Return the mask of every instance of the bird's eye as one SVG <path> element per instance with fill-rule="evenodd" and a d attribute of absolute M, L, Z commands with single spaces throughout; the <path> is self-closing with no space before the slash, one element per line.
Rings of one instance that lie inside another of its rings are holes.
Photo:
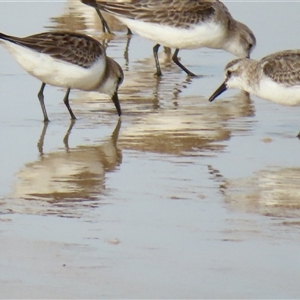
<path fill-rule="evenodd" d="M 251 48 L 252 50 L 253 44 L 249 43 L 248 47 L 249 51 Z"/>
<path fill-rule="evenodd" d="M 229 69 L 226 74 L 228 78 L 229 77 L 230 77 L 232 73 Z"/>

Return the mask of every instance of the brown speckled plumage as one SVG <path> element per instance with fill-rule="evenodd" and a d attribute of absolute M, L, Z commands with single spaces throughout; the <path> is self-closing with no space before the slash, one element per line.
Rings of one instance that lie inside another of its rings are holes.
<path fill-rule="evenodd" d="M 270 78 L 277 83 L 284 84 L 285 86 L 300 85 L 300 50 L 287 50 L 264 57 L 259 63 L 259 67 L 262 68 L 263 72 L 266 76 Z"/>
<path fill-rule="evenodd" d="M 261 98 L 283 105 L 293 106 L 300 105 L 300 50 L 284 50 L 267 56 L 258 61 L 256 60 L 244 58 L 240 59 L 236 59 L 228 63 L 224 70 L 225 76 L 225 80 L 209 99 L 210 102 L 216 98 L 226 90 L 229 89 L 239 89 Z"/>
<path fill-rule="evenodd" d="M 220 0 L 135 0 L 113 1 L 91 0 L 81 0 L 81 2 L 93 7 L 97 10 L 102 10 L 113 15 L 135 32 L 145 38 L 153 40 L 156 44 L 153 49 L 156 66 L 156 76 L 162 75 L 157 54 L 160 45 L 175 49 L 172 59 L 178 66 L 190 76 L 196 75 L 186 68 L 178 59 L 178 53 L 180 49 L 193 49 L 205 47 L 215 49 L 223 49 L 233 54 L 238 57 L 249 57 L 256 44 L 256 40 L 254 35 L 250 29 L 244 24 L 239 22 L 232 17 L 227 8 Z"/>
<path fill-rule="evenodd" d="M 86 68 L 88 68 L 101 56 L 106 54 L 100 42 L 88 36 L 76 33 L 62 32 L 46 32 L 21 38 L 7 35 L 0 33 L 0 38 L 31 49 L 41 53 L 49 54 L 51 57 L 70 63 Z"/>
<path fill-rule="evenodd" d="M 24 70 L 41 81 L 42 85 L 38 93 L 38 97 L 42 110 L 44 118 L 44 122 L 49 122 L 44 100 L 44 89 L 47 84 L 67 88 L 66 93 L 63 100 L 69 112 L 72 119 L 76 119 L 69 103 L 69 96 L 71 89 L 77 89 L 85 91 L 96 91 L 109 95 L 114 103 L 119 116 L 121 115 L 121 108 L 118 97 L 118 89 L 122 82 L 124 77 L 122 69 L 117 62 L 106 56 L 104 47 L 96 40 L 88 36 L 82 34 L 59 31 L 57 32 L 46 32 L 37 34 L 22 38 L 7 35 L 0 32 L 0 44 L 4 46 L 12 55 Z"/>
<path fill-rule="evenodd" d="M 80 0 L 84 3 L 117 16 L 159 24 L 177 27 L 178 28 L 189 28 L 189 27 L 209 20 L 213 18 L 219 18 L 219 14 L 225 14 L 227 19 L 232 19 L 229 12 L 224 4 L 218 0 L 162 0 L 158 1 L 154 0 L 134 0 L 122 2 L 101 1 L 89 0 Z M 231 28 L 235 23 L 228 21 L 227 27 Z"/>

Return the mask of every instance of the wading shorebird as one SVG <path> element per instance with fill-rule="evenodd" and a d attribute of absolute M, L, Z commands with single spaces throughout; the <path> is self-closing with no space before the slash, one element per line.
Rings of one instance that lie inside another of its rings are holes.
<path fill-rule="evenodd" d="M 6 35 L 0 32 L 0 42 L 12 55 L 24 70 L 41 81 L 42 83 L 38 96 L 44 116 L 44 123 L 49 121 L 45 107 L 43 91 L 46 84 L 67 88 L 67 91 L 63 100 L 70 114 L 72 119 L 76 119 L 69 104 L 69 94 L 71 89 L 77 89 L 85 91 L 95 91 L 109 95 L 114 103 L 119 116 L 121 115 L 121 109 L 118 97 L 118 89 L 122 82 L 124 77 L 122 69 L 116 61 L 106 55 L 104 47 L 96 40 L 86 35 L 77 33 L 63 32 L 45 32 L 22 38 Z"/>
<path fill-rule="evenodd" d="M 160 46 L 161 45 L 175 49 L 172 59 L 176 64 L 190 76 L 196 76 L 178 61 L 178 53 L 180 49 L 193 49 L 205 47 L 216 49 L 222 49 L 229 52 L 238 57 L 249 57 L 251 52 L 257 43 L 254 35 L 250 29 L 244 24 L 237 21 L 232 17 L 227 8 L 220 0 L 130 0 L 119 2 L 115 2 L 95 0 L 80 0 L 84 3 L 113 15 L 131 29 L 143 37 L 153 40 L 156 44 L 153 48 L 153 51 L 156 64 L 156 76 L 162 76 L 157 53 Z"/>
<path fill-rule="evenodd" d="M 300 50 L 288 50 L 284 51 L 280 51 L 265 57 L 258 61 L 251 59 L 236 59 L 228 63 L 225 69 L 225 80 L 221 85 L 212 95 L 209 99 L 210 103 L 221 94 L 228 89 L 238 89 L 243 90 L 258 97 L 283 105 L 292 106 L 300 105 Z"/>

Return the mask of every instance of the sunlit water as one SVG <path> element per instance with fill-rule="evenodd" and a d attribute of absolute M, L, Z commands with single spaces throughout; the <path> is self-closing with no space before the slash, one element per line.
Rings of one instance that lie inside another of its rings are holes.
<path fill-rule="evenodd" d="M 300 240 L 300 196 L 298 190 L 300 183 L 299 141 L 296 136 L 300 129 L 299 108 L 284 107 L 235 91 L 226 92 L 212 104 L 207 99 L 223 80 L 223 67 L 233 57 L 227 53 L 205 49 L 180 52 L 181 62 L 200 77 L 189 79 L 173 64 L 167 51 L 160 50 L 160 60 L 164 76 L 159 81 L 154 77 L 155 67 L 152 55 L 153 43 L 135 35 L 128 41 L 125 27 L 113 23 L 116 37 L 107 42 L 107 54 L 117 60 L 125 70 L 125 80 L 120 90 L 123 115 L 119 121 L 113 104 L 105 95 L 71 91 L 71 106 L 78 119 L 73 125 L 63 102 L 64 90 L 46 86 L 45 101 L 51 123 L 44 127 L 37 95 L 41 83 L 25 73 L 4 49 L 0 47 L 0 127 L 1 141 L 0 206 L 1 210 L 0 225 L 1 252 L 0 293 L 3 298 L 27 297 L 124 298 L 296 298 L 300 296 L 299 276 L 300 266 L 298 255 Z M 14 35 L 27 35 L 46 30 L 60 29 L 79 30 L 101 40 L 101 27 L 95 12 L 77 1 L 27 3 L 0 2 L 0 31 Z M 236 18 L 246 23 L 256 34 L 258 45 L 252 56 L 258 59 L 272 52 L 299 47 L 300 28 L 296 26 L 299 15 L 300 3 L 241 3 L 227 2 L 228 6 Z"/>

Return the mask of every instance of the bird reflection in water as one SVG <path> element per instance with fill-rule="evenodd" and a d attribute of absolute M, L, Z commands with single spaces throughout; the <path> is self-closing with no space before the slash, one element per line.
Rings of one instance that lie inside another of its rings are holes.
<path fill-rule="evenodd" d="M 136 150 L 183 156 L 208 156 L 215 155 L 226 148 L 227 143 L 223 143 L 229 140 L 232 135 L 247 135 L 252 129 L 252 117 L 255 111 L 253 103 L 248 93 L 240 92 L 227 102 L 223 102 L 221 106 L 207 106 L 205 97 L 199 101 L 199 97 L 189 96 L 179 96 L 174 92 L 173 99 L 173 109 L 160 109 L 145 111 L 137 117 L 131 112 L 126 113 L 126 116 L 134 118 L 130 125 L 122 130 L 122 135 L 119 140 L 119 145 L 124 149 Z M 159 86 L 160 97 L 166 94 L 165 89 L 160 89 L 163 84 Z M 159 105 L 168 105 L 169 100 L 164 102 L 160 98 Z"/>
<path fill-rule="evenodd" d="M 220 171 L 211 166 L 207 166 L 211 175 L 211 179 L 217 183 L 222 194 L 227 207 L 233 210 L 249 213 L 256 213 L 265 216 L 279 218 L 281 219 L 275 219 L 285 225 L 300 225 L 300 193 L 299 189 L 300 181 L 300 167 L 267 167 L 254 173 L 251 177 L 242 177 L 234 179 L 223 177 Z"/>
<path fill-rule="evenodd" d="M 163 59 L 163 63 L 169 67 L 171 66 L 172 58 L 172 52 L 171 48 L 167 47 L 164 46 L 163 48 L 164 50 L 162 54 L 158 54 L 158 58 L 160 62 L 162 56 L 164 57 Z M 123 57 L 124 55 L 125 63 L 125 70 L 128 71 L 129 69 L 129 55 L 130 43 L 132 38 L 132 34 L 128 34 L 126 38 L 127 38 L 124 52 Z M 153 78 L 153 74 L 151 74 L 152 76 Z M 158 78 L 159 80 L 159 77 Z"/>
<path fill-rule="evenodd" d="M 103 31 L 103 24 L 101 19 L 97 11 L 93 8 L 81 3 L 80 1 L 68 0 L 65 3 L 64 11 L 61 15 L 51 18 L 51 20 L 54 25 L 56 30 L 69 30 L 71 31 L 91 29 L 98 31 Z M 126 31 L 127 27 L 120 22 L 114 17 L 104 12 L 101 12 L 111 32 L 116 31 Z M 110 34 L 102 35 L 107 38 L 113 38 L 113 35 L 109 33 Z"/>
<path fill-rule="evenodd" d="M 251 118 L 254 114 L 254 108 L 251 100 L 247 94 L 241 93 L 235 96 L 233 100 L 227 101 L 218 102 L 212 106 L 207 106 L 207 99 L 191 93 L 197 80 L 202 81 L 198 78 L 186 78 L 185 74 L 172 62 L 172 54 L 170 49 L 160 52 L 159 61 L 165 76 L 159 79 L 152 76 L 155 65 L 153 54 L 149 52 L 148 56 L 138 59 L 139 54 L 134 46 L 129 50 L 130 37 L 127 38 L 122 32 L 109 41 L 108 50 L 109 55 L 119 60 L 125 72 L 125 80 L 120 91 L 120 97 L 122 101 L 122 109 L 128 125 L 124 129 L 118 143 L 128 149 L 183 155 L 211 155 L 223 150 L 226 146 L 225 141 L 229 140 L 232 134 L 247 134 L 251 128 Z M 66 1 L 67 9 L 64 16 L 75 13 L 79 16 L 76 21 L 82 25 L 86 33 L 91 33 L 95 36 L 99 36 L 99 28 L 96 23 L 100 24 L 99 18 L 94 9 L 77 1 Z M 82 102 L 82 93 L 78 92 L 78 99 L 83 107 L 88 105 L 88 109 L 93 111 L 100 101 L 91 93 L 84 95 L 86 102 Z M 56 26 L 70 26 L 64 20 L 60 19 Z M 115 31 L 126 31 L 126 26 L 115 30 L 109 23 L 110 28 Z M 122 64 L 123 54 L 126 60 Z M 138 37 L 134 35 L 133 39 Z M 185 91 L 186 87 L 190 88 Z M 68 29 L 64 27 L 60 29 Z"/>
<path fill-rule="evenodd" d="M 11 199 L 7 204 L 11 210 L 35 214 L 54 214 L 66 216 L 75 217 L 80 213 L 81 209 L 87 208 L 96 207 L 102 204 L 101 197 L 107 193 L 105 187 L 105 178 L 107 172 L 114 172 L 121 163 L 122 159 L 122 155 L 121 151 L 117 146 L 117 142 L 121 125 L 121 121 L 119 120 L 112 134 L 108 139 L 104 140 L 98 145 L 80 145 L 74 148 L 70 148 L 68 141 L 72 129 L 75 123 L 71 122 L 70 126 L 64 138 L 65 149 L 62 151 L 57 151 L 44 154 L 43 147 L 48 125 L 44 125 L 38 144 L 38 148 L 40 155 L 40 159 L 34 162 L 28 163 L 16 174 L 17 179 Z"/>
<path fill-rule="evenodd" d="M 41 132 L 40 138 L 37 144 L 38 149 L 40 154 L 40 156 L 42 156 L 44 155 L 43 151 L 44 141 L 47 130 L 49 123 L 45 123 L 43 127 L 42 134 Z M 76 120 L 73 119 L 72 118 L 68 129 L 63 139 L 63 142 L 65 147 L 65 151 L 68 152 L 69 150 L 69 137 L 71 133 L 73 127 L 74 127 Z"/>

